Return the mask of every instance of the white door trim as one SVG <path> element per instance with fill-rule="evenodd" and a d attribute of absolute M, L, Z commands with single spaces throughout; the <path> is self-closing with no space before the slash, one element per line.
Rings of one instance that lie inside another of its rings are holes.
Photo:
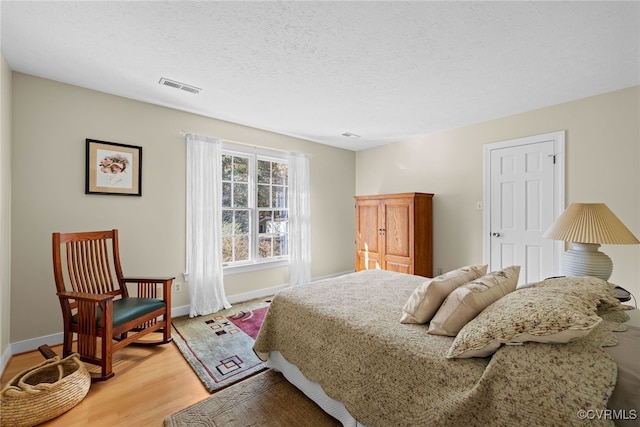
<path fill-rule="evenodd" d="M 491 227 L 491 208 L 492 204 L 490 186 L 491 160 L 491 152 L 495 150 L 519 146 L 552 140 L 554 141 L 554 151 L 556 167 L 554 169 L 554 190 L 553 198 L 554 220 L 558 218 L 565 208 L 565 130 L 514 139 L 485 144 L 483 148 L 484 157 L 483 166 L 484 171 L 483 178 L 483 263 L 491 265 L 491 241 L 490 237 Z M 553 271 L 559 275 L 561 270 L 560 265 L 561 256 L 564 249 L 564 242 L 556 241 L 554 247 L 553 261 L 554 259 Z"/>

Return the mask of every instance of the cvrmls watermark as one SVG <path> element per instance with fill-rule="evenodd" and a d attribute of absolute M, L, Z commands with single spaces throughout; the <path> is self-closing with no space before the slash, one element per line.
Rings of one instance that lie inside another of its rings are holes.
<path fill-rule="evenodd" d="M 618 410 L 613 410 L 609 409 L 597 410 L 598 409 L 590 410 L 584 410 L 580 409 L 577 413 L 578 418 L 582 420 L 634 420 L 638 419 L 637 409 L 625 410 L 626 409 Z"/>

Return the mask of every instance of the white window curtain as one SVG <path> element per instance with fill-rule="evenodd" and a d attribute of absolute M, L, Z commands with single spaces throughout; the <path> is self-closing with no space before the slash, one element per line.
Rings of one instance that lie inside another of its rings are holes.
<path fill-rule="evenodd" d="M 301 153 L 288 153 L 289 207 L 289 285 L 294 286 L 309 283 L 311 279 L 310 221 L 309 155 Z"/>
<path fill-rule="evenodd" d="M 223 283 L 222 256 L 222 233 L 221 204 L 222 188 L 221 179 L 222 145 L 220 140 L 187 133 L 187 228 L 186 267 L 189 279 L 190 307 L 190 317 L 210 314 L 231 306 L 225 295 Z"/>

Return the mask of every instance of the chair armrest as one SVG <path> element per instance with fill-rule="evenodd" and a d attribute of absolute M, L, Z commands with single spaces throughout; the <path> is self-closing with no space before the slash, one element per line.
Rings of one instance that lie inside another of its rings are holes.
<path fill-rule="evenodd" d="M 171 281 L 175 279 L 175 277 L 126 277 L 122 279 L 124 282 L 143 283 L 162 283 L 166 281 Z"/>
<path fill-rule="evenodd" d="M 114 294 L 94 294 L 78 292 L 72 292 L 66 291 L 64 292 L 59 292 L 56 294 L 60 297 L 68 299 L 81 300 L 97 302 L 101 302 L 106 300 L 110 300 L 114 298 Z"/>

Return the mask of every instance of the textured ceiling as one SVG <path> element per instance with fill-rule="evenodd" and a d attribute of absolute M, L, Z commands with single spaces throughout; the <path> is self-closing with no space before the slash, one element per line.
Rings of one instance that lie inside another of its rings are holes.
<path fill-rule="evenodd" d="M 4 0 L 1 4 L 2 52 L 12 70 L 344 148 L 356 150 L 411 138 L 640 84 L 640 2 L 257 2 L 102 2 L 17 2 Z M 157 84 L 161 76 L 204 89 L 197 95 Z M 344 138 L 344 131 L 362 136 L 358 139 Z"/>

